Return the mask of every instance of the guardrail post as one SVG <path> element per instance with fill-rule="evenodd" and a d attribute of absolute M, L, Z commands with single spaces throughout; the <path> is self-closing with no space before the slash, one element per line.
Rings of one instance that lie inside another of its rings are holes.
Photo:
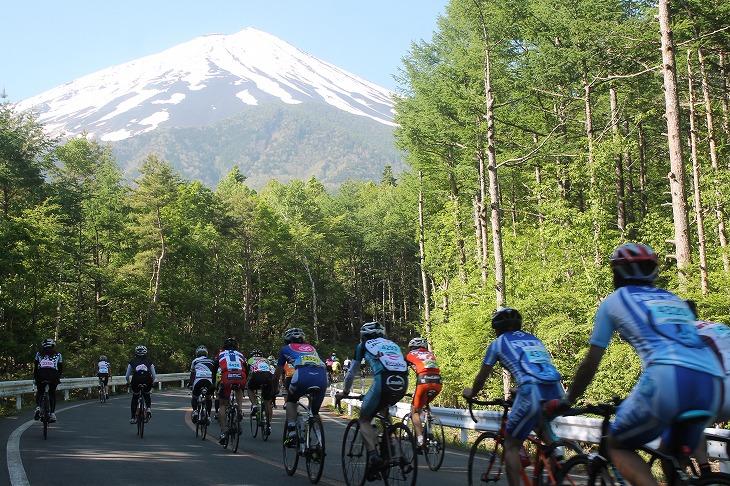
<path fill-rule="evenodd" d="M 460 429 L 461 435 L 461 440 L 462 444 L 467 444 L 468 437 L 468 433 L 467 429 L 463 428 Z"/>
<path fill-rule="evenodd" d="M 68 401 L 70 396 L 70 393 L 68 389 L 67 389 L 65 390 L 64 391 L 64 401 Z"/>
<path fill-rule="evenodd" d="M 17 396 L 16 394 L 16 408 L 17 410 L 21 410 L 22 408 L 22 395 L 18 394 Z"/>
<path fill-rule="evenodd" d="M 162 389 L 162 383 L 160 380 L 158 383 L 158 390 L 161 391 Z"/>

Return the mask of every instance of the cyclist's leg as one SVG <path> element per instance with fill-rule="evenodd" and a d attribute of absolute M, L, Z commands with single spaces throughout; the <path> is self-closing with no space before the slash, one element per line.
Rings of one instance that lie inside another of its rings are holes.
<path fill-rule="evenodd" d="M 372 385 L 363 398 L 359 418 L 360 430 L 368 452 L 370 455 L 376 452 L 377 431 L 371 423 L 372 419 L 376 414 L 378 410 L 385 402 L 382 391 L 382 373 L 377 373 L 373 378 Z"/>

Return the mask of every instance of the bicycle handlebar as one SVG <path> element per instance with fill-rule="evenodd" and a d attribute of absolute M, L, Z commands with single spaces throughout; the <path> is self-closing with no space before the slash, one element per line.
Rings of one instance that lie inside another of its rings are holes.
<path fill-rule="evenodd" d="M 622 400 L 621 398 L 615 396 L 608 402 L 601 402 L 594 404 L 586 404 L 581 407 L 574 407 L 563 413 L 564 416 L 573 416 L 587 414 L 592 414 L 604 417 L 609 417 L 615 413 Z"/>
<path fill-rule="evenodd" d="M 473 405 L 486 406 L 500 406 L 506 409 L 512 406 L 513 402 L 513 399 L 496 399 L 487 401 L 478 399 L 473 397 L 464 397 L 469 405 L 469 412 L 472 419 L 475 423 L 478 422 L 473 412 Z"/>
<path fill-rule="evenodd" d="M 361 400 L 364 396 L 363 394 L 355 395 L 349 394 L 347 395 L 339 396 L 335 395 L 335 406 L 339 413 L 342 413 L 341 402 L 342 399 L 352 399 Z"/>

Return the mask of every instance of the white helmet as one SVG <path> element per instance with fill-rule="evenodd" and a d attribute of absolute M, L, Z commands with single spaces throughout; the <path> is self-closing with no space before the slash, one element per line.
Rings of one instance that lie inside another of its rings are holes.
<path fill-rule="evenodd" d="M 385 336 L 385 329 L 382 324 L 376 321 L 366 323 L 361 327 L 360 334 L 361 341 L 372 339 Z"/>
<path fill-rule="evenodd" d="M 422 337 L 416 337 L 412 339 L 411 339 L 408 345 L 409 348 L 426 348 L 428 347 L 428 343 L 426 339 Z"/>
<path fill-rule="evenodd" d="M 140 346 L 136 346 L 135 350 L 135 354 L 138 356 L 145 356 L 147 353 L 147 347 L 143 345 L 138 345 Z"/>

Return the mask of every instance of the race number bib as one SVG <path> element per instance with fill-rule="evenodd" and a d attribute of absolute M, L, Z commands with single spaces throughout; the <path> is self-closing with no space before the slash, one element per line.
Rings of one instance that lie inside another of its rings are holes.
<path fill-rule="evenodd" d="M 648 313 L 648 322 L 658 334 L 682 344 L 687 347 L 698 348 L 704 346 L 694 326 L 694 315 L 685 302 L 680 300 L 663 300 L 652 300 L 645 302 Z"/>
<path fill-rule="evenodd" d="M 381 338 L 378 338 L 367 341 L 365 344 L 367 351 L 377 358 L 388 371 L 407 371 L 407 364 L 401 351 L 400 347 L 391 341 Z"/>
<path fill-rule="evenodd" d="M 551 363 L 551 357 L 547 351 L 543 348 L 538 346 L 529 346 L 523 348 L 524 355 L 527 361 L 534 364 Z"/>

